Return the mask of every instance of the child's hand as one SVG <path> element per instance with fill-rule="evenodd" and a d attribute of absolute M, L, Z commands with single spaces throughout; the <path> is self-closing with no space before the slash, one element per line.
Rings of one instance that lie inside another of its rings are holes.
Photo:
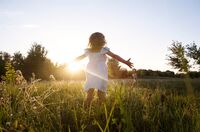
<path fill-rule="evenodd" d="M 87 55 L 83 54 L 74 59 L 74 61 L 79 61 L 86 57 L 86 56 Z"/>
<path fill-rule="evenodd" d="M 132 59 L 130 58 L 126 61 L 126 65 L 130 67 L 132 70 L 133 66 L 133 63 L 129 61 Z"/>

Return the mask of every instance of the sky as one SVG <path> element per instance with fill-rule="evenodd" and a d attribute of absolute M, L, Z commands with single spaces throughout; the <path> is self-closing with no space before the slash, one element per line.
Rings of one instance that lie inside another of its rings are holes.
<path fill-rule="evenodd" d="M 36 42 L 43 45 L 48 51 L 48 56 L 54 63 L 58 63 L 60 64 L 70 62 L 77 56 L 81 55 L 87 47 L 89 36 L 94 32 L 101 32 L 106 36 L 107 46 L 111 51 L 126 59 L 131 58 L 136 69 L 148 69 L 165 71 L 166 70 L 174 70 L 168 65 L 167 54 L 169 54 L 168 48 L 171 44 L 173 40 L 183 42 L 183 44 L 189 44 L 194 41 L 199 47 L 200 41 L 200 0 L 0 0 L 0 51 L 5 51 L 12 54 L 18 51 L 25 55 L 35 41 Z"/>

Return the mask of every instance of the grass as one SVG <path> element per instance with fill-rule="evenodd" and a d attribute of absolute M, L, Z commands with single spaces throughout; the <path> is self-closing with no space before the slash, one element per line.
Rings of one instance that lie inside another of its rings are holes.
<path fill-rule="evenodd" d="M 99 105 L 97 97 L 93 100 L 91 107 L 84 109 L 84 100 L 86 96 L 82 89 L 84 82 L 80 81 L 69 81 L 39 82 L 27 85 L 18 85 L 0 84 L 0 131 L 26 131 L 37 132 L 54 131 L 52 132 L 61 131 L 65 131 L 106 132 L 130 132 L 134 131 L 141 132 L 141 131 L 148 132 L 162 131 L 163 132 L 175 131 L 182 132 L 198 132 L 200 128 L 200 82 L 198 79 L 190 81 L 194 90 L 194 95 L 187 96 L 186 86 L 183 80 L 179 79 L 160 80 L 152 79 L 146 80 L 139 80 L 135 83 L 131 80 L 118 80 L 110 81 L 108 86 L 107 99 L 105 104 Z"/>

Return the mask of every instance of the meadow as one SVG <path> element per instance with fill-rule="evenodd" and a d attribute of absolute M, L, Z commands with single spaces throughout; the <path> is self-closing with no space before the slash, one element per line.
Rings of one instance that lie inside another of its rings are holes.
<path fill-rule="evenodd" d="M 83 90 L 84 81 L 38 81 L 28 84 L 15 85 L 11 84 L 0 84 L 0 131 L 4 132 L 17 131 L 44 132 L 50 131 L 54 132 L 58 131 L 85 132 L 147 132 L 154 132 L 158 131 L 165 132 L 196 132 L 200 131 L 200 79 L 195 79 L 191 80 L 191 85 L 193 89 L 193 93 L 188 95 L 186 81 L 182 79 L 143 79 L 135 81 L 130 79 L 128 80 L 110 80 L 108 85 L 107 98 L 105 104 L 99 104 L 98 99 L 96 95 L 90 107 L 85 109 L 84 105 L 84 101 L 86 97 L 86 94 Z"/>

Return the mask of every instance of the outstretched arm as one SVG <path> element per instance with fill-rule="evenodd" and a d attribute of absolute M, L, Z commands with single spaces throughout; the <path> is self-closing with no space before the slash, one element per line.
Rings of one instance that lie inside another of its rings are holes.
<path fill-rule="evenodd" d="M 131 68 L 133 67 L 133 63 L 131 62 L 130 61 L 131 58 L 127 59 L 129 60 L 124 60 L 123 58 L 118 55 L 113 53 L 110 51 L 108 51 L 107 54 L 108 55 L 117 60 L 125 64 Z"/>
<path fill-rule="evenodd" d="M 85 58 L 87 56 L 84 54 L 82 55 L 81 55 L 76 58 L 75 57 L 75 61 L 79 61 Z"/>

